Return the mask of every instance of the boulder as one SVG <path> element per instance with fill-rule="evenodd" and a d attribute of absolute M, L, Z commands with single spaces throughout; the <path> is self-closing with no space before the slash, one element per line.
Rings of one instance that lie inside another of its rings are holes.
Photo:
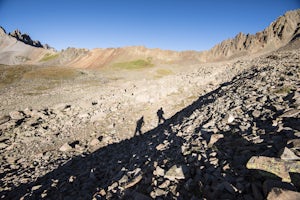
<path fill-rule="evenodd" d="M 72 150 L 72 148 L 68 143 L 64 143 L 59 149 L 60 151 L 64 152 Z"/>
<path fill-rule="evenodd" d="M 280 158 L 284 160 L 300 160 L 300 157 L 299 157 L 296 155 L 295 154 L 293 151 L 286 147 L 281 151 L 280 156 Z"/>
<path fill-rule="evenodd" d="M 180 179 L 185 179 L 185 176 L 183 170 L 184 172 L 183 167 L 183 166 L 176 167 L 178 166 L 174 165 L 166 172 L 166 173 L 164 177 L 165 178 L 170 179 L 168 180 L 175 181 L 177 178 L 177 180 Z"/>

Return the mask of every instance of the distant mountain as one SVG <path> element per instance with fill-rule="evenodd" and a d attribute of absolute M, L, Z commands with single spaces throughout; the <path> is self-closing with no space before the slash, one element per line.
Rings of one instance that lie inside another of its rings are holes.
<path fill-rule="evenodd" d="M 52 49 L 51 48 L 48 44 L 42 45 L 40 41 L 36 40 L 32 40 L 30 36 L 27 34 L 22 34 L 18 29 L 10 33 L 9 34 L 9 35 L 24 43 L 32 46 L 37 47 L 48 49 Z"/>
<path fill-rule="evenodd" d="M 272 51 L 277 49 L 286 45 L 296 37 L 299 37 L 300 21 L 300 9 L 292 11 L 287 12 L 282 16 L 280 16 L 277 20 L 273 22 L 264 30 L 253 35 L 247 34 L 239 33 L 235 38 L 226 40 L 215 46 L 209 51 L 209 58 L 212 59 L 216 58 L 221 59 L 240 56 L 259 52 L 268 51 Z"/>
<path fill-rule="evenodd" d="M 99 68 L 112 65 L 119 62 L 124 62 L 141 59 L 150 59 L 155 64 L 194 64 L 202 62 L 206 62 L 219 61 L 253 54 L 270 52 L 278 49 L 291 48 L 299 48 L 300 24 L 300 9 L 297 10 L 290 11 L 281 16 L 268 27 L 262 31 L 255 34 L 249 34 L 239 33 L 236 37 L 224 41 L 209 50 L 201 52 L 193 51 L 185 51 L 181 52 L 157 49 L 150 49 L 140 46 L 117 48 L 96 49 L 90 50 L 86 49 L 68 48 L 59 52 L 52 49 L 47 45 L 43 45 L 38 41 L 32 40 L 28 34 L 22 34 L 17 30 L 7 35 L 4 29 L 0 26 L 0 64 L 6 64 L 10 65 L 19 64 L 50 65 L 78 67 L 81 68 Z"/>
<path fill-rule="evenodd" d="M 0 64 L 14 65 L 21 64 L 32 64 L 34 65 L 39 64 L 39 60 L 43 58 L 45 54 L 55 52 L 55 50 L 43 47 L 41 43 L 37 41 L 33 41 L 29 36 L 25 34 L 21 34 L 19 31 L 15 31 L 11 33 L 7 34 L 4 28 L 0 27 Z"/>

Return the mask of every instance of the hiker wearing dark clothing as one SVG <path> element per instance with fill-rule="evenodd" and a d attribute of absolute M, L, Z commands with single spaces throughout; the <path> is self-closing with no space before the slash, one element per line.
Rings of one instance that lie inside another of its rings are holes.
<path fill-rule="evenodd" d="M 157 112 L 158 122 L 158 124 L 161 124 L 161 122 L 164 123 L 165 122 L 165 118 L 163 117 L 164 113 L 163 108 L 162 110 L 162 106 Z"/>
<path fill-rule="evenodd" d="M 144 117 L 142 116 L 136 123 L 136 129 L 134 135 L 135 136 L 143 134 L 142 133 L 141 129 L 144 124 Z"/>

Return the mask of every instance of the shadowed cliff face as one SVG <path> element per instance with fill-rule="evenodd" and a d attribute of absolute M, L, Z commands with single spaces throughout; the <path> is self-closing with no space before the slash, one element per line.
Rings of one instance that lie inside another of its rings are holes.
<path fill-rule="evenodd" d="M 270 52 L 286 45 L 299 34 L 300 14 L 300 10 L 294 11 L 289 11 L 272 23 L 264 30 L 253 35 L 249 34 L 239 33 L 235 38 L 226 40 L 217 45 L 211 49 L 203 52 L 189 51 L 178 52 L 174 51 L 157 49 L 150 49 L 139 46 L 118 48 L 98 49 L 89 50 L 83 49 L 69 48 L 63 51 L 57 53 L 45 46 L 41 45 L 40 42 L 31 40 L 30 36 L 16 31 L 6 36 L 4 29 L 0 29 L 0 64 L 35 64 L 65 66 L 84 68 L 100 68 L 106 66 L 111 66 L 115 63 L 138 60 L 143 59 L 143 60 L 151 58 L 151 61 L 155 64 L 193 64 L 201 62 L 205 62 L 218 61 L 258 53 Z M 27 44 L 28 48 L 21 44 Z M 43 47 L 46 49 L 38 48 L 35 47 Z M 16 38 L 18 41 L 12 40 Z"/>

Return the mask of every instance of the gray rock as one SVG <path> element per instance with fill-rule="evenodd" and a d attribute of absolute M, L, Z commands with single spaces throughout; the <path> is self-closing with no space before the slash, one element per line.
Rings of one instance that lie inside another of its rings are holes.
<path fill-rule="evenodd" d="M 270 191 L 274 188 L 280 188 L 286 190 L 290 190 L 294 191 L 296 190 L 295 186 L 292 185 L 292 184 L 276 180 L 270 179 L 266 179 L 268 180 L 264 181 L 263 186 L 263 191 L 265 196 L 267 196 Z"/>
<path fill-rule="evenodd" d="M 256 118 L 260 117 L 261 113 L 259 110 L 255 110 L 252 112 L 252 116 L 255 118 Z"/>
<path fill-rule="evenodd" d="M 96 146 L 100 144 L 100 142 L 98 138 L 95 138 L 91 140 L 89 144 L 91 146 Z"/>
<path fill-rule="evenodd" d="M 169 187 L 171 182 L 169 181 L 171 180 L 165 180 L 163 183 L 158 186 L 159 188 L 164 189 L 168 188 Z"/>
<path fill-rule="evenodd" d="M 24 118 L 24 117 L 23 113 L 22 113 L 18 111 L 13 111 L 9 113 L 11 119 L 16 120 L 20 120 Z"/>
<path fill-rule="evenodd" d="M 59 149 L 60 151 L 64 152 L 72 150 L 72 148 L 68 143 L 64 143 Z"/>
<path fill-rule="evenodd" d="M 155 191 L 155 195 L 156 197 L 163 196 L 166 194 L 166 191 L 162 189 L 158 188 L 156 188 Z"/>
<path fill-rule="evenodd" d="M 166 172 L 166 173 L 164 177 L 172 181 L 175 181 L 177 179 L 185 179 L 185 176 L 183 170 L 183 166 L 176 167 L 178 166 L 174 165 Z"/>
<path fill-rule="evenodd" d="M 41 185 L 37 185 L 33 186 L 31 190 L 34 191 L 35 191 L 41 188 L 43 186 Z"/>
<path fill-rule="evenodd" d="M 217 142 L 218 142 L 219 139 L 224 138 L 224 135 L 222 134 L 212 134 L 210 138 L 210 140 L 208 146 L 211 147 Z"/>
<path fill-rule="evenodd" d="M 285 112 L 285 113 L 280 116 L 280 117 L 284 118 L 285 117 L 293 117 L 297 116 L 300 112 L 300 110 L 298 109 L 292 109 Z"/>
<path fill-rule="evenodd" d="M 284 160 L 300 160 L 300 157 L 299 157 L 296 155 L 295 154 L 293 151 L 286 147 L 280 152 L 280 158 Z"/>
<path fill-rule="evenodd" d="M 153 173 L 154 175 L 159 176 L 164 176 L 165 174 L 165 170 L 158 166 L 157 166 L 154 172 Z"/>

